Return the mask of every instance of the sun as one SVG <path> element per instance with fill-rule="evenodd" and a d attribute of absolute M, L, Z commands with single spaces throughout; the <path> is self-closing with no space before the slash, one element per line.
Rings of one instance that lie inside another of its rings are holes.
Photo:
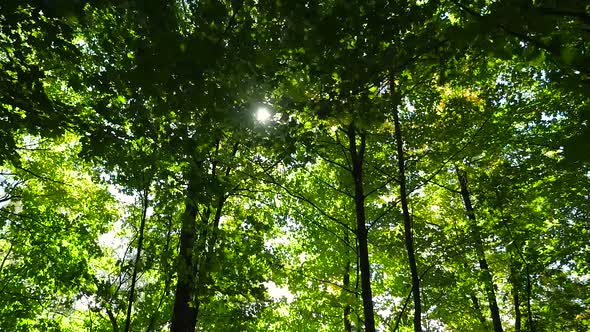
<path fill-rule="evenodd" d="M 259 107 L 256 112 L 256 120 L 260 122 L 264 122 L 268 121 L 271 117 L 272 115 L 269 110 L 265 107 Z"/>

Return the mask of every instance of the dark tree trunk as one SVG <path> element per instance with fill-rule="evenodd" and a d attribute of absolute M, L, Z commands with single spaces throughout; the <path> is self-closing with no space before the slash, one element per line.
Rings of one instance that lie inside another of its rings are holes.
<path fill-rule="evenodd" d="M 354 179 L 356 219 L 357 223 L 357 235 L 359 251 L 359 259 L 361 275 L 361 294 L 363 302 L 363 307 L 365 328 L 365 332 L 375 332 L 375 326 L 372 296 L 370 267 L 368 249 L 368 231 L 366 225 L 364 205 L 363 173 L 362 169 L 365 149 L 366 139 L 364 134 L 360 134 L 360 145 L 357 149 L 356 136 L 357 138 L 355 126 L 351 124 L 348 131 L 349 144 L 352 166 L 352 174 Z"/>
<path fill-rule="evenodd" d="M 420 284 L 420 277 L 418 273 L 415 255 L 411 218 L 408 207 L 405 171 L 405 161 L 403 147 L 403 143 L 400 123 L 398 109 L 400 98 L 396 93 L 393 77 L 391 77 L 390 84 L 391 94 L 394 99 L 394 104 L 393 108 L 395 135 L 398 158 L 398 167 L 400 186 L 400 198 L 402 209 L 402 214 L 404 225 L 404 235 L 412 281 L 412 289 L 414 304 L 414 332 L 422 332 L 421 321 L 421 311 Z"/>
<path fill-rule="evenodd" d="M 502 332 L 503 330 L 495 293 L 495 286 L 493 282 L 493 277 L 490 271 L 486 258 L 480 231 L 472 205 L 467 185 L 467 181 L 465 173 L 456 168 L 457 174 L 461 189 L 461 193 L 468 219 L 470 220 L 476 246 L 479 264 L 490 309 L 494 330 L 496 332 Z"/>
<path fill-rule="evenodd" d="M 143 245 L 144 233 L 145 225 L 147 217 L 148 202 L 149 184 L 144 189 L 142 200 L 143 200 L 142 218 L 141 216 L 137 251 L 131 281 L 127 312 L 124 331 L 129 332 L 131 325 L 131 317 L 134 298 L 136 282 L 140 259 Z"/>
<path fill-rule="evenodd" d="M 180 239 L 179 258 L 177 269 L 177 283 L 175 293 L 174 306 L 172 315 L 171 332 L 195 332 L 195 327 L 194 320 L 195 314 L 195 310 L 193 301 L 196 293 L 194 278 L 194 254 L 193 252 L 196 233 L 196 226 L 195 224 L 198 212 L 198 208 L 196 203 L 193 198 L 196 191 L 196 175 L 192 172 L 187 191 L 187 197 L 185 200 L 185 211 L 182 218 L 182 222 Z"/>

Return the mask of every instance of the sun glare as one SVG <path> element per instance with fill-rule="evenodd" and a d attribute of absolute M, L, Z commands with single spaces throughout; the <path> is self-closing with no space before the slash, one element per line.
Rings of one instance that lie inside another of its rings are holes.
<path fill-rule="evenodd" d="M 260 122 L 265 122 L 270 119 L 271 115 L 270 111 L 267 108 L 263 107 L 259 107 L 256 112 L 256 120 Z"/>

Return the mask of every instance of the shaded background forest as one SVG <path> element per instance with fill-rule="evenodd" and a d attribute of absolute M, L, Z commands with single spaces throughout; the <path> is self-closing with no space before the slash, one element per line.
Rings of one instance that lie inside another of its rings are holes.
<path fill-rule="evenodd" d="M 149 1 L 1 0 L 0 13 L 0 330 L 5 331 L 544 331 L 588 331 L 590 323 L 590 225 L 590 88 L 590 6 L 582 0 L 282 1 L 259 0 Z"/>

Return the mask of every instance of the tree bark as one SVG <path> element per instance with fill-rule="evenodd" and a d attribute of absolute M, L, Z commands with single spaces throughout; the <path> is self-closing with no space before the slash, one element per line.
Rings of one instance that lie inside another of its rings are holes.
<path fill-rule="evenodd" d="M 363 302 L 363 307 L 365 332 L 375 332 L 375 325 L 373 307 L 371 284 L 370 264 L 368 250 L 368 231 L 366 225 L 364 201 L 365 200 L 363 184 L 363 171 L 362 169 L 366 142 L 366 138 L 364 134 L 360 134 L 360 145 L 358 148 L 356 141 L 357 136 L 355 127 L 352 123 L 348 129 L 349 147 L 351 158 L 355 195 L 354 194 L 357 226 L 357 235 L 359 251 L 359 259 L 361 275 L 361 294 Z"/>
<path fill-rule="evenodd" d="M 457 174 L 461 189 L 461 194 L 468 219 L 471 221 L 478 259 L 482 277 L 490 309 L 494 330 L 496 332 L 503 332 L 503 330 L 495 293 L 495 286 L 493 282 L 493 277 L 489 269 L 483 246 L 480 229 L 477 223 L 475 215 L 467 185 L 467 181 L 465 173 L 460 170 L 456 167 Z"/>
<path fill-rule="evenodd" d="M 147 217 L 148 202 L 149 184 L 147 184 L 146 188 L 144 188 L 142 200 L 143 206 L 139 232 L 138 244 L 135 262 L 134 264 L 132 276 L 129 296 L 127 312 L 124 331 L 129 332 L 131 325 L 131 316 L 135 292 L 136 281 L 143 244 L 144 234 L 145 225 Z"/>
<path fill-rule="evenodd" d="M 171 332 L 195 332 L 195 326 L 194 321 L 195 311 L 193 300 L 196 294 L 196 290 L 193 273 L 194 269 L 194 254 L 193 252 L 196 233 L 196 226 L 195 224 L 198 212 L 197 204 L 193 198 L 196 191 L 196 171 L 192 170 L 188 185 L 187 194 L 185 201 L 185 210 L 182 218 L 182 222 L 180 240 L 179 259 L 177 269 L 177 281 L 171 327 Z"/>
<path fill-rule="evenodd" d="M 390 91 L 394 101 L 393 109 L 395 136 L 397 148 L 398 160 L 398 167 L 400 186 L 400 198 L 402 209 L 402 216 L 404 224 L 404 236 L 408 257 L 412 280 L 412 288 L 414 304 L 414 332 L 422 332 L 421 321 L 421 314 L 420 279 L 417 268 L 414 245 L 411 219 L 408 207 L 405 173 L 405 162 L 401 129 L 399 118 L 398 108 L 401 98 L 396 94 L 393 76 L 390 80 Z"/>

